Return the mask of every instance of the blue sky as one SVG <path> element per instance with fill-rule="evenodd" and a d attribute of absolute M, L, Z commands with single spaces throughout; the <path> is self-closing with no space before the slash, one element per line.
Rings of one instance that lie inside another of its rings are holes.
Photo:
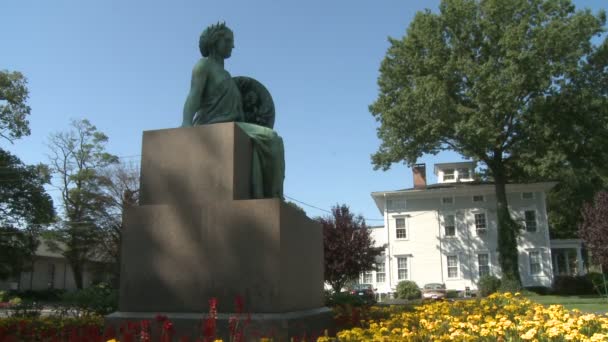
<path fill-rule="evenodd" d="M 380 224 L 381 216 L 369 194 L 373 191 L 402 189 L 412 186 L 411 170 L 400 163 L 387 172 L 373 170 L 370 159 L 380 143 L 376 136 L 376 123 L 367 108 L 377 97 L 378 68 L 388 46 L 387 37 L 402 37 L 415 13 L 426 8 L 436 11 L 439 1 L 327 1 L 312 0 L 300 1 L 243 0 L 239 1 L 135 1 L 113 0 L 98 1 L 58 0 L 53 1 L 3 0 L 0 4 L 0 69 L 22 71 L 29 81 L 32 135 L 10 144 L 0 141 L 0 147 L 8 149 L 28 163 L 47 162 L 47 142 L 49 134 L 67 129 L 71 119 L 87 118 L 109 137 L 108 151 L 137 164 L 141 148 L 142 131 L 175 127 L 181 125 L 181 112 L 189 87 L 191 68 L 199 58 L 198 37 L 205 26 L 223 20 L 235 32 L 235 49 L 225 68 L 234 76 L 242 75 L 256 78 L 270 90 L 276 106 L 275 130 L 284 138 L 286 155 L 285 195 L 328 211 L 335 203 L 345 203 L 368 219 L 368 224 Z M 426 156 L 419 161 L 426 163 L 429 182 L 434 182 L 433 163 L 462 160 L 454 153 L 443 153 L 437 156 Z M 602 0 L 577 0 L 577 8 L 588 7 L 594 12 L 607 4 Z M 310 216 L 325 215 L 323 211 L 302 205 Z"/>

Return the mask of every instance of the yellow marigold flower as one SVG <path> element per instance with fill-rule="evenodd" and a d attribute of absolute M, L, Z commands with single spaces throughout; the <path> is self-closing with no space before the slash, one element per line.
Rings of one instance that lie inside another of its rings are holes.
<path fill-rule="evenodd" d="M 583 320 L 587 322 L 595 319 L 597 317 L 593 314 L 586 314 L 588 315 L 584 315 L 580 317 Z"/>
<path fill-rule="evenodd" d="M 520 337 L 525 340 L 529 340 L 533 339 L 536 335 L 537 333 L 537 329 L 533 328 L 529 330 L 524 334 L 520 336 Z"/>
<path fill-rule="evenodd" d="M 591 336 L 590 341 L 604 341 L 608 340 L 608 335 L 599 333 L 596 333 Z"/>

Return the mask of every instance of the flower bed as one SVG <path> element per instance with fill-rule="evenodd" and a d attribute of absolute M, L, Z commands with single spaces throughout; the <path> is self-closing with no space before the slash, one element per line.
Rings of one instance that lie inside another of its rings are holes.
<path fill-rule="evenodd" d="M 584 314 L 577 310 L 568 311 L 559 305 L 543 306 L 516 294 L 493 294 L 484 299 L 449 302 L 443 301 L 414 307 L 402 306 L 355 308 L 347 306 L 336 309 L 336 321 L 350 327 L 339 332 L 336 337 L 322 336 L 317 342 L 346 341 L 531 341 L 608 341 L 608 315 Z M 0 341 L 79 341 L 107 341 L 120 336 L 120 342 L 131 341 L 151 341 L 149 331 L 160 329 L 160 341 L 173 341 L 171 322 L 163 316 L 158 316 L 155 322 L 146 321 L 129 323 L 118 332 L 103 329 L 103 321 L 100 316 L 80 318 L 60 318 L 56 317 L 34 318 L 0 318 Z M 249 320 L 236 317 L 231 322 L 230 341 L 243 341 L 242 330 Z M 215 316 L 211 315 L 202 328 L 200 341 L 215 341 Z M 210 313 L 215 313 L 216 301 L 210 301 Z M 237 301 L 237 306 L 242 310 L 242 303 Z"/>
<path fill-rule="evenodd" d="M 367 320 L 359 327 L 341 331 L 337 335 L 340 341 L 501 341 L 608 341 L 608 316 L 604 315 L 584 314 L 577 310 L 568 311 L 559 304 L 547 307 L 534 303 L 518 294 L 503 293 L 505 294 L 494 294 L 484 299 L 449 302 L 445 301 L 419 306 L 414 312 L 390 313 L 387 319 Z M 333 341 L 333 339 L 322 338 L 321 341 Z M 387 307 L 386 311 L 394 310 Z"/>
<path fill-rule="evenodd" d="M 99 316 L 90 316 L 81 318 L 65 318 L 56 317 L 32 318 L 10 317 L 0 319 L 0 341 L 4 342 L 31 341 L 101 341 L 105 341 L 116 336 L 112 331 L 104 331 L 103 326 L 103 318 Z"/>

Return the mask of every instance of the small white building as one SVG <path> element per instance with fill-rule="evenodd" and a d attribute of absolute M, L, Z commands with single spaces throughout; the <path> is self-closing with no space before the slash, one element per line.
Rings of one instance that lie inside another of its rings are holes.
<path fill-rule="evenodd" d="M 52 249 L 47 240 L 41 239 L 36 251 L 30 270 L 21 272 L 19 276 L 0 282 L 0 291 L 7 290 L 15 290 L 22 291 L 29 290 L 38 291 L 56 289 L 72 291 L 77 289 L 73 274 L 72 269 L 68 261 L 62 254 L 62 245 L 56 242 L 57 246 L 60 250 Z M 110 274 L 98 272 L 95 268 L 102 264 L 102 261 L 88 261 L 85 265 L 83 275 L 83 284 L 86 287 L 98 282 L 110 280 Z"/>
<path fill-rule="evenodd" d="M 418 163 L 413 169 L 415 187 L 402 190 L 372 192 L 372 197 L 384 218 L 384 226 L 371 228 L 377 246 L 385 246 L 385 254 L 378 259 L 378 270 L 362 274 L 360 282 L 372 284 L 377 293 L 393 293 L 401 280 L 413 280 L 420 287 L 427 283 L 444 283 L 448 289 L 463 290 L 467 287 L 475 290 L 480 276 L 487 274 L 501 276 L 497 250 L 497 221 L 494 183 L 477 181 L 474 176 L 475 162 L 460 162 L 456 163 L 435 164 L 434 171 L 439 183 L 430 185 L 426 184 L 426 166 Z M 510 184 L 506 186 L 508 201 L 512 216 L 520 221 L 524 227 L 518 237 L 519 267 L 523 286 L 551 286 L 553 278 L 553 266 L 559 262 L 552 258 L 545 197 L 545 193 L 555 185 L 554 181 L 523 184 Z M 575 250 L 566 256 L 576 255 L 576 262 L 567 262 L 569 275 L 573 273 L 570 267 L 576 266 L 575 273 L 582 273 L 582 261 L 579 244 L 569 243 L 567 247 Z"/>

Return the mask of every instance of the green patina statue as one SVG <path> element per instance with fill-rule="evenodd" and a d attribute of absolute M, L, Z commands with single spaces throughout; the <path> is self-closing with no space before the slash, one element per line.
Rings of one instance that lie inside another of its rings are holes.
<path fill-rule="evenodd" d="M 283 185 L 285 170 L 283 140 L 273 129 L 275 115 L 274 104 L 270 93 L 260 82 L 248 77 L 232 77 L 224 68 L 224 60 L 230 57 L 234 44 L 233 32 L 222 22 L 205 28 L 200 37 L 199 48 L 203 57 L 195 65 L 192 72 L 191 89 L 184 106 L 182 127 L 225 122 L 235 122 L 252 139 L 253 145 L 252 172 L 251 178 L 252 182 L 251 197 L 258 198 L 283 197 Z"/>

